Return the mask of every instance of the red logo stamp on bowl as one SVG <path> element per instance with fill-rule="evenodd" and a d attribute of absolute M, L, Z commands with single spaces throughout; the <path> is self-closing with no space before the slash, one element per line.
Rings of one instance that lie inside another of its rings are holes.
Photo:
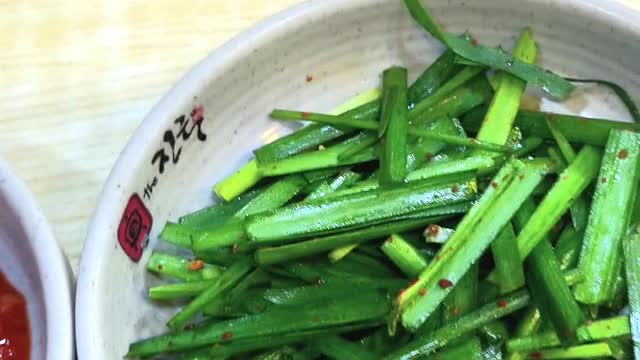
<path fill-rule="evenodd" d="M 151 214 L 145 206 L 140 197 L 135 193 L 130 197 L 120 222 L 117 233 L 119 244 L 130 259 L 135 262 L 139 261 L 145 248 L 152 225 L 153 220 Z"/>

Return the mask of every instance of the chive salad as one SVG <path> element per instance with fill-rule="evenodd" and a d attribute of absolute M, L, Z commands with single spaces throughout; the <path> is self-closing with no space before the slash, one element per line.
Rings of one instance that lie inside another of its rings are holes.
<path fill-rule="evenodd" d="M 154 251 L 146 268 L 169 281 L 148 290 L 151 300 L 177 306 L 165 334 L 132 343 L 126 358 L 229 359 L 606 359 L 640 359 L 640 207 L 635 195 L 639 184 L 640 133 L 638 124 L 522 110 L 521 101 L 527 85 L 538 87 L 560 102 L 570 97 L 577 81 L 594 82 L 613 89 L 637 121 L 640 115 L 626 90 L 608 81 L 567 79 L 535 65 L 538 49 L 531 30 L 524 29 L 511 53 L 479 44 L 473 36 L 444 33 L 417 0 L 403 1 L 415 21 L 447 48 L 412 84 L 408 84 L 406 69 L 394 65 L 383 72 L 381 90 L 364 93 L 330 114 L 277 109 L 270 114 L 276 120 L 313 123 L 254 151 L 255 159 L 213 188 L 222 201 L 167 224 L 159 238 L 177 248 L 175 254 L 190 251 L 189 257 Z"/>

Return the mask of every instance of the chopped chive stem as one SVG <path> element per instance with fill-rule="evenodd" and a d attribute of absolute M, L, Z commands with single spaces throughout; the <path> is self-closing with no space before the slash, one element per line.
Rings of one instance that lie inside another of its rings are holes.
<path fill-rule="evenodd" d="M 454 63 L 455 55 L 451 50 L 445 50 L 416 80 L 409 88 L 408 97 L 408 101 L 409 109 L 415 108 L 415 104 L 428 97 L 436 91 L 463 68 L 463 67 Z"/>
<path fill-rule="evenodd" d="M 555 252 L 562 270 L 576 267 L 578 261 L 583 239 L 583 233 L 578 232 L 573 226 L 566 226 L 560 235 L 554 247 Z"/>
<path fill-rule="evenodd" d="M 477 136 L 478 140 L 504 145 L 507 141 L 520 104 L 521 98 L 524 92 L 526 85 L 525 81 L 512 75 L 505 73 L 500 73 L 496 91 Z M 530 64 L 535 62 L 537 51 L 537 47 L 530 29 L 525 29 L 522 33 L 516 44 L 512 54 L 514 58 Z"/>
<path fill-rule="evenodd" d="M 363 347 L 356 343 L 345 339 L 342 337 L 333 335 L 319 338 L 311 341 L 311 346 L 319 352 L 333 359 L 344 360 L 374 359 L 376 355 L 370 352 Z"/>
<path fill-rule="evenodd" d="M 225 178 L 214 186 L 213 190 L 219 197 L 226 201 L 230 201 L 239 196 L 259 182 L 262 178 L 258 170 L 258 164 L 256 160 L 252 159 L 245 165 L 242 168 L 231 175 Z"/>
<path fill-rule="evenodd" d="M 594 321 L 584 324 L 577 329 L 576 336 L 580 344 L 597 341 L 629 335 L 631 331 L 629 324 L 629 318 L 625 316 L 616 317 Z M 506 345 L 509 351 L 526 352 L 534 351 L 542 348 L 560 346 L 561 342 L 557 334 L 553 330 L 538 334 L 531 334 L 528 336 L 514 338 L 509 340 Z"/>
<path fill-rule="evenodd" d="M 494 301 L 485 305 L 449 324 L 441 327 L 434 332 L 425 334 L 418 337 L 387 355 L 384 359 L 389 360 L 396 359 L 405 360 L 421 358 L 422 356 L 431 354 L 455 340 L 476 329 L 495 320 L 508 315 L 529 305 L 530 301 L 529 294 L 525 291 L 520 291 L 503 297 L 504 305 Z"/>
<path fill-rule="evenodd" d="M 414 278 L 422 272 L 427 266 L 427 261 L 417 249 L 409 243 L 399 234 L 391 234 L 383 243 L 380 248 L 399 269 L 406 275 L 411 278 Z"/>
<path fill-rule="evenodd" d="M 362 175 L 358 173 L 346 169 L 330 182 L 325 182 L 321 186 L 307 196 L 304 201 L 316 200 L 336 191 L 342 188 L 345 188 L 355 183 L 360 179 Z"/>
<path fill-rule="evenodd" d="M 266 189 L 262 188 L 258 188 L 245 193 L 238 197 L 227 202 L 220 202 L 213 205 L 186 215 L 179 218 L 178 223 L 184 226 L 188 226 L 196 228 L 211 228 L 223 224 L 251 201 L 262 193 Z M 170 223 L 167 223 L 166 227 L 161 235 L 162 240 L 171 242 L 170 240 L 174 235 L 172 229 L 168 229 Z M 168 239 L 163 238 L 166 235 Z M 189 247 L 191 246 L 189 242 Z"/>
<path fill-rule="evenodd" d="M 149 258 L 147 265 L 147 270 L 158 274 L 172 277 L 184 281 L 196 281 L 212 279 L 218 277 L 222 272 L 222 268 L 212 265 L 206 264 L 200 260 L 189 260 L 179 256 L 154 251 Z M 199 265 L 196 270 L 193 266 L 197 261 Z"/>
<path fill-rule="evenodd" d="M 543 238 L 536 246 L 526 260 L 526 273 L 527 283 L 533 300 L 545 318 L 549 320 L 565 345 L 575 343 L 577 328 L 584 323 L 586 319 L 580 307 L 574 298 L 561 270 L 559 263 L 546 233 Z M 528 199 L 523 204 L 514 217 L 514 223 L 519 230 L 523 229 L 528 223 L 536 210 L 536 206 L 532 199 Z"/>
<path fill-rule="evenodd" d="M 475 198 L 476 190 L 474 182 L 461 183 L 455 187 L 450 184 L 433 186 L 431 182 L 426 181 L 422 183 L 405 184 L 389 189 L 381 189 L 355 194 L 342 198 L 298 204 L 283 207 L 271 212 L 250 217 L 245 224 L 246 231 L 252 241 L 258 243 L 281 242 L 291 239 L 338 231 L 361 226 L 373 225 L 395 216 L 406 215 L 422 210 L 427 210 L 443 206 L 458 204 Z M 379 196 L 384 196 L 387 201 L 383 202 L 378 201 Z"/>
<path fill-rule="evenodd" d="M 134 343 L 130 347 L 127 356 L 132 357 L 146 357 L 165 352 L 174 352 L 197 348 L 218 343 L 223 344 L 260 337 L 281 336 L 289 336 L 297 333 L 325 329 L 336 326 L 366 324 L 371 327 L 371 322 L 375 322 L 373 326 L 378 325 L 388 311 L 389 305 L 383 295 L 373 297 L 368 293 L 366 297 L 354 294 L 326 303 L 321 306 L 315 303 L 292 307 L 288 307 L 233 319 L 214 322 L 199 329 L 187 330 L 154 337 Z"/>
<path fill-rule="evenodd" d="M 393 67 L 384 71 L 383 76 L 383 96 L 381 117 L 379 127 L 379 138 L 384 138 L 383 150 L 380 156 L 379 169 L 379 175 L 380 183 L 385 186 L 392 184 L 401 183 L 405 178 L 408 171 L 407 164 L 407 132 L 408 128 L 407 91 L 407 69 L 399 67 Z"/>
<path fill-rule="evenodd" d="M 277 109 L 272 111 L 271 117 L 280 120 L 291 120 L 295 121 L 302 120 L 312 121 L 339 126 L 343 126 L 366 130 L 378 130 L 378 122 L 371 120 L 350 119 L 346 117 L 314 113 Z M 463 146 L 485 150 L 493 152 L 507 152 L 510 150 L 503 146 L 490 143 L 470 138 L 453 135 L 448 135 L 435 131 L 423 129 L 413 126 L 409 126 L 407 132 L 409 135 L 435 141 L 441 141 L 451 145 Z"/>
<path fill-rule="evenodd" d="M 376 225 L 359 230 L 355 230 L 351 232 L 336 234 L 282 246 L 262 248 L 255 251 L 255 259 L 258 264 L 263 265 L 268 265 L 275 264 L 328 251 L 341 246 L 353 245 L 383 237 L 390 233 L 406 231 L 416 229 L 424 226 L 436 219 L 443 219 L 440 217 L 433 218 L 426 217 L 421 219 L 399 221 L 393 223 Z"/>
<path fill-rule="evenodd" d="M 201 281 L 196 281 L 155 286 L 149 289 L 149 298 L 153 300 L 173 300 L 183 298 L 196 296 L 211 286 L 215 280 L 199 280 Z"/>
<path fill-rule="evenodd" d="M 425 358 L 425 360 L 457 360 L 461 359 L 470 360 L 479 360 L 486 359 L 483 355 L 481 341 L 476 337 L 472 337 L 458 344 L 453 344 L 444 348 L 433 355 Z"/>
<path fill-rule="evenodd" d="M 585 280 L 573 290 L 577 300 L 586 304 L 603 304 L 615 298 L 615 282 L 622 270 L 622 240 L 627 232 L 633 210 L 639 173 L 638 161 L 640 157 L 640 134 L 624 130 L 612 130 L 604 154 L 598 179 L 610 179 L 605 182 L 597 181 L 590 214 L 586 229 L 578 266 L 585 275 Z"/>
<path fill-rule="evenodd" d="M 556 120 L 552 118 L 547 118 L 546 123 L 564 158 L 566 162 L 570 163 L 574 161 L 577 155 L 575 151 L 571 145 L 568 140 L 561 131 L 556 124 Z"/>
<path fill-rule="evenodd" d="M 623 239 L 623 246 L 624 258 L 628 291 L 628 297 L 631 329 L 634 353 L 636 359 L 640 359 L 640 262 L 639 258 L 640 254 L 640 235 L 638 226 L 634 225 L 631 229 L 631 233 Z"/>
<path fill-rule="evenodd" d="M 283 159 L 268 163 L 259 163 L 259 169 L 260 173 L 266 176 L 273 176 L 304 172 L 307 171 L 341 166 L 361 163 L 375 160 L 378 156 L 376 147 L 371 146 L 349 158 L 343 160 L 339 160 L 339 155 L 348 150 L 358 147 L 364 143 L 368 143 L 376 135 L 369 133 L 360 133 L 338 144 L 329 147 L 323 150 L 310 151 L 294 155 Z"/>
<path fill-rule="evenodd" d="M 516 236 L 512 226 L 509 222 L 500 232 L 491 244 L 491 248 L 495 265 L 496 279 L 501 294 L 509 293 L 525 285 L 525 278 L 522 261 L 518 256 L 514 256 L 517 252 Z"/>
<path fill-rule="evenodd" d="M 535 306 L 530 306 L 526 311 L 519 321 L 514 332 L 514 336 L 519 337 L 526 337 L 531 336 L 538 332 L 539 328 L 541 327 L 542 321 L 540 310 Z M 527 352 L 518 352 L 507 347 L 509 354 L 506 360 L 524 360 L 529 357 Z"/>
<path fill-rule="evenodd" d="M 192 246 L 194 230 L 195 230 L 191 225 L 179 224 L 170 222 L 166 222 L 165 226 L 159 236 L 162 241 L 172 244 L 178 247 L 186 249 L 190 249 Z"/>
<path fill-rule="evenodd" d="M 521 259 L 525 259 L 531 251 L 546 235 L 566 211 L 576 197 L 580 195 L 595 178 L 599 169 L 601 160 L 601 151 L 591 146 L 584 146 L 574 161 L 560 174 L 558 179 L 539 205 L 527 224 L 520 232 L 517 237 L 518 249 Z"/>
<path fill-rule="evenodd" d="M 444 300 L 442 304 L 442 324 L 447 324 L 452 322 L 476 309 L 478 305 L 478 285 L 479 267 L 477 263 L 471 266 L 471 267 L 460 280 L 449 294 Z"/>
<path fill-rule="evenodd" d="M 414 118 L 423 114 L 456 89 L 477 76 L 482 72 L 486 70 L 485 68 L 476 66 L 466 66 L 442 86 L 432 94 L 420 102 L 416 103 L 415 107 L 411 111 L 411 117 Z"/>
<path fill-rule="evenodd" d="M 549 129 L 559 148 L 566 163 L 570 163 L 574 161 L 576 156 L 577 156 L 575 151 L 564 135 L 557 127 L 555 124 L 555 120 L 547 119 L 546 122 Z M 585 197 L 581 195 L 571 204 L 570 209 L 573 225 L 579 231 L 583 231 L 586 225 L 588 214 L 587 203 Z M 556 163 L 560 164 L 562 162 L 554 150 L 551 157 L 557 157 Z"/>
<path fill-rule="evenodd" d="M 343 259 L 358 247 L 358 244 L 351 244 L 347 245 L 336 248 L 329 253 L 328 256 L 331 262 L 335 263 Z"/>
<path fill-rule="evenodd" d="M 612 355 L 612 352 L 609 345 L 604 342 L 582 345 L 565 348 L 545 349 L 539 351 L 532 355 L 541 359 L 598 359 L 604 357 L 608 357 Z"/>
<path fill-rule="evenodd" d="M 251 262 L 247 260 L 241 260 L 235 262 L 207 289 L 202 292 L 185 307 L 173 316 L 167 324 L 172 331 L 181 331 L 197 314 L 200 311 L 209 303 L 240 281 L 251 269 Z"/>
<path fill-rule="evenodd" d="M 514 125 L 518 127 L 525 136 L 534 136 L 550 140 L 554 139 L 546 123 L 546 119 L 553 119 L 558 130 L 562 132 L 569 142 L 573 144 L 584 144 L 602 147 L 606 145 L 609 133 L 613 129 L 625 129 L 633 131 L 640 130 L 640 124 L 617 121 L 610 119 L 587 118 L 578 116 L 534 111 L 520 110 L 517 115 Z M 475 133 L 480 127 L 486 113 L 486 107 L 478 107 L 465 114 L 463 124 L 465 129 L 471 133 Z"/>

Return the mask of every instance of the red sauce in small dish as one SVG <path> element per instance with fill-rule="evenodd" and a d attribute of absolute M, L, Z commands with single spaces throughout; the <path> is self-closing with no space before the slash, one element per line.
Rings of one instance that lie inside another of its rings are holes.
<path fill-rule="evenodd" d="M 30 357 L 30 334 L 27 307 L 24 296 L 11 285 L 1 272 L 0 275 L 0 360 L 28 360 Z"/>

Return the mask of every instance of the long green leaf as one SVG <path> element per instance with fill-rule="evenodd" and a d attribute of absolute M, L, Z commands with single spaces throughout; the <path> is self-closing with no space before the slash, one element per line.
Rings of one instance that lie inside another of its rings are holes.
<path fill-rule="evenodd" d="M 507 72 L 524 80 L 531 84 L 538 86 L 553 96 L 561 99 L 565 99 L 572 93 L 575 88 L 570 82 L 551 72 L 543 69 L 537 66 L 515 58 L 511 55 L 504 52 L 499 49 L 490 48 L 476 44 L 472 41 L 442 32 L 431 17 L 429 13 L 422 7 L 419 0 L 405 0 L 406 5 L 413 18 L 426 30 L 457 54 L 467 59 L 491 68 L 501 70 Z"/>
<path fill-rule="evenodd" d="M 630 318 L 632 338 L 634 345 L 634 353 L 636 359 L 640 359 L 640 233 L 635 225 L 630 235 L 625 238 L 623 245 L 626 268 L 626 274 L 628 290 L 628 298 L 630 310 Z"/>

